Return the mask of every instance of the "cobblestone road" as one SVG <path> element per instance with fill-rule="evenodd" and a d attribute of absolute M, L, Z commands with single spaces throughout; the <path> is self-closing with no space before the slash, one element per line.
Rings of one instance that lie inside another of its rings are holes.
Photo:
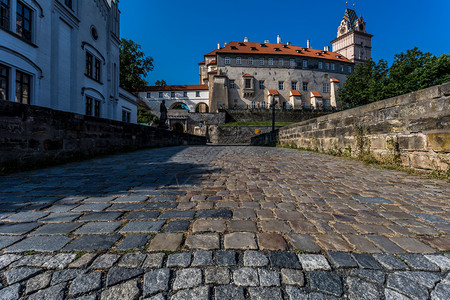
<path fill-rule="evenodd" d="M 399 172 L 377 169 L 350 160 L 312 153 L 285 149 L 238 146 L 197 146 L 147 150 L 8 176 L 0 178 L 0 299 L 139 299 L 333 299 L 338 298 L 363 299 L 450 299 L 450 238 L 450 184 L 412 177 Z"/>

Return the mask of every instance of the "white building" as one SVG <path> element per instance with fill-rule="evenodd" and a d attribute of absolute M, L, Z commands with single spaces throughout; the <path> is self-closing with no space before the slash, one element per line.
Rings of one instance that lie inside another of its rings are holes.
<path fill-rule="evenodd" d="M 153 111 L 159 115 L 161 101 L 165 99 L 165 104 L 168 110 L 177 109 L 185 109 L 191 112 L 209 113 L 209 89 L 207 84 L 202 85 L 182 85 L 160 86 L 151 86 L 143 87 L 138 89 L 138 97 L 146 102 L 146 103 Z"/>
<path fill-rule="evenodd" d="M 132 116 L 137 110 L 136 97 L 119 89 L 120 14 L 117 0 L 0 0 L 0 100 L 5 100 L 47 107 L 54 109 L 122 121 L 135 120 Z M 127 96 L 121 99 L 121 95 Z"/>

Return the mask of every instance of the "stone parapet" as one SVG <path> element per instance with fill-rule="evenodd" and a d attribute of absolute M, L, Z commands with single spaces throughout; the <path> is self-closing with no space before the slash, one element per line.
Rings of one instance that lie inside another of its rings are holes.
<path fill-rule="evenodd" d="M 75 158 L 92 156 L 136 149 L 182 145 L 197 145 L 206 143 L 207 138 L 188 134 L 184 134 L 157 128 L 92 117 L 40 107 L 5 101 L 0 101 L 0 169 L 14 169 L 19 165 L 32 165 L 44 162 L 69 160 Z"/>
<path fill-rule="evenodd" d="M 442 85 L 429 88 L 355 108 L 319 117 L 281 128 L 277 137 L 261 135 L 252 139 L 253 145 L 273 144 L 277 140 L 279 144 L 304 148 L 316 149 L 322 151 L 342 151 L 346 150 L 353 155 L 357 155 L 362 151 L 367 151 L 377 156 L 396 155 L 400 156 L 403 165 L 420 169 L 437 169 L 448 170 L 450 161 L 450 82 Z"/>

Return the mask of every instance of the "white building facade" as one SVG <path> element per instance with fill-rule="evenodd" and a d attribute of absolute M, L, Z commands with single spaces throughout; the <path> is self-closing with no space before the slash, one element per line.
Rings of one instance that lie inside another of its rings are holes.
<path fill-rule="evenodd" d="M 0 0 L 0 99 L 45 107 L 65 111 L 121 121 L 135 120 L 131 115 L 128 119 L 123 111 L 133 114 L 137 109 L 136 97 L 119 89 L 120 14 L 117 0 Z M 120 96 L 126 94 L 127 99 Z"/>
<path fill-rule="evenodd" d="M 164 99 L 167 110 L 184 109 L 190 112 L 209 113 L 209 89 L 207 84 L 203 84 L 201 85 L 179 85 L 157 86 L 149 86 L 138 89 L 138 97 L 143 100 L 150 107 L 152 111 L 159 115 L 160 109 L 160 105 Z"/>

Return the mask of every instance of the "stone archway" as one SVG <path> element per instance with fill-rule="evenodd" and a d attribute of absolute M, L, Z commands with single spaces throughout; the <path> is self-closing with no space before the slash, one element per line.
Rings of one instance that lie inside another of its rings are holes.
<path fill-rule="evenodd" d="M 196 105 L 195 112 L 198 113 L 209 113 L 209 106 L 205 103 L 200 103 Z"/>
<path fill-rule="evenodd" d="M 177 123 L 172 124 L 171 129 L 172 130 L 177 132 L 184 133 L 184 128 L 183 124 L 179 123 L 180 122 L 175 122 Z"/>
<path fill-rule="evenodd" d="M 172 104 L 169 109 L 174 110 L 185 110 L 189 111 L 189 109 L 188 105 L 182 102 L 176 102 Z"/>

